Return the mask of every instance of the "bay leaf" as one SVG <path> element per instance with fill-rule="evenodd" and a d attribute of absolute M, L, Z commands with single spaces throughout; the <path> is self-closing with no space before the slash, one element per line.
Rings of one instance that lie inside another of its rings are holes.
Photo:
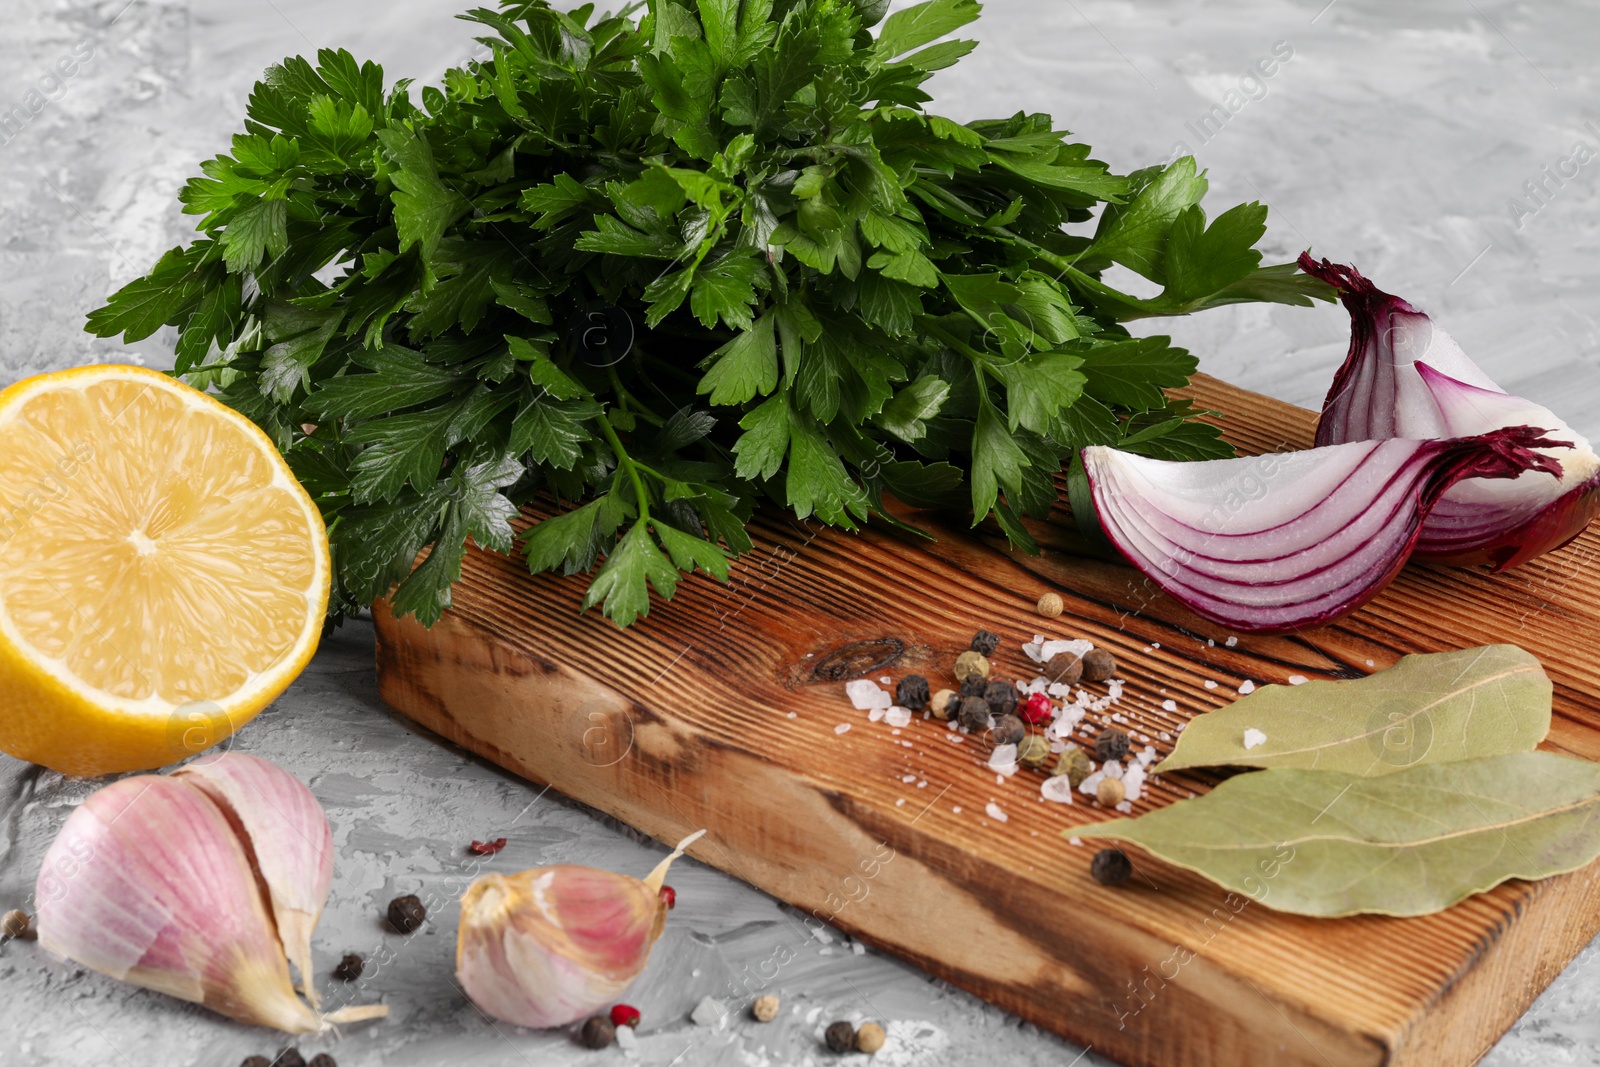
<path fill-rule="evenodd" d="M 1547 734 L 1551 719 L 1552 685 L 1536 657 L 1516 645 L 1496 644 L 1446 653 L 1407 655 L 1391 668 L 1360 679 L 1310 682 L 1297 686 L 1269 685 L 1188 723 L 1172 753 L 1151 771 L 1156 774 L 1200 766 L 1296 767 L 1335 770 L 1366 776 L 1385 775 L 1417 764 L 1440 763 L 1532 750 Z"/>
<path fill-rule="evenodd" d="M 1600 764 L 1531 751 L 1454 763 L 1422 764 L 1377 778 L 1320 770 L 1284 769 L 1238 775 L 1201 797 L 1179 801 L 1145 815 L 1070 829 L 1064 835 L 1125 840 L 1273 909 L 1311 916 L 1334 917 L 1362 913 L 1408 916 L 1432 913 L 1511 878 L 1539 879 L 1581 867 L 1600 855 Z"/>

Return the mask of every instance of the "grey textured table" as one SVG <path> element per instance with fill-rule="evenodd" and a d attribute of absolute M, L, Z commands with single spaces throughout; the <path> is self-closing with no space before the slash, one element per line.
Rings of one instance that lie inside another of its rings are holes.
<path fill-rule="evenodd" d="M 1272 205 L 1269 253 L 1287 259 L 1304 247 L 1350 262 L 1427 309 L 1508 389 L 1552 403 L 1588 436 L 1600 436 L 1595 243 L 1600 160 L 1558 183 L 1548 178 L 1580 141 L 1600 153 L 1594 46 L 1600 13 L 1577 0 L 1555 3 L 1240 0 L 1226 5 L 1105 0 L 992 0 L 976 33 L 984 47 L 934 82 L 938 109 L 962 120 L 1025 109 L 1050 111 L 1124 169 L 1192 150 L 1211 171 L 1213 210 L 1250 198 Z M 304 677 L 236 740 L 238 748 L 278 761 L 308 780 L 329 811 L 338 848 L 335 889 L 314 943 L 322 966 L 353 950 L 378 959 L 356 996 L 390 1003 L 391 1021 L 304 1043 L 351 1065 L 619 1063 L 778 1065 L 835 1062 L 817 1039 L 833 1017 L 884 1019 L 892 1035 L 877 1064 L 1089 1064 L 1101 1061 L 892 960 L 840 939 L 803 944 L 775 981 L 786 1012 L 767 1027 L 734 1017 L 716 1029 L 691 1025 L 688 1008 L 795 937 L 776 901 L 706 867 L 685 861 L 672 876 L 680 904 L 634 999 L 646 1015 L 637 1052 L 585 1053 L 564 1036 L 491 1026 L 452 985 L 454 911 L 440 908 L 424 932 L 404 941 L 379 929 L 378 910 L 398 891 L 454 899 L 472 874 L 463 846 L 472 838 L 508 837 L 497 871 L 572 860 L 643 874 L 662 851 L 612 823 L 438 743 L 386 710 L 374 694 L 370 626 L 355 622 L 327 642 Z M 474 54 L 469 27 L 451 19 L 457 0 L 7 0 L 0 46 L 0 112 L 41 91 L 42 109 L 0 135 L 0 377 L 7 380 L 80 362 L 130 359 L 167 366 L 172 338 L 159 335 L 130 350 L 80 333 L 83 313 L 189 233 L 174 197 L 179 185 L 236 130 L 249 86 L 268 61 L 339 44 L 423 83 Z M 0 1060 L 6 1063 L 227 1065 L 277 1046 L 278 1038 L 45 958 L 33 944 L 0 947 Z M 1346 344 L 1342 311 L 1247 306 L 1166 324 L 1215 375 L 1303 404 L 1315 405 Z M 66 815 L 94 787 L 0 757 L 5 816 L 0 842 L 0 906 L 26 903 L 42 852 Z M 1485 1060 L 1486 1064 L 1600 1064 L 1592 945 Z M 1274 51 L 1293 53 L 1269 80 L 1243 84 L 1249 66 Z M 60 82 L 46 76 L 61 58 L 87 56 Z"/>

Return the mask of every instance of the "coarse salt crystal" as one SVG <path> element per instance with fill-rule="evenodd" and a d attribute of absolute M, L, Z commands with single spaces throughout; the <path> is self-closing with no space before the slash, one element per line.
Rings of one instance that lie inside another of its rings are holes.
<path fill-rule="evenodd" d="M 962 807 L 958 805 L 952 807 L 952 812 L 955 814 L 960 814 L 962 811 Z"/>
<path fill-rule="evenodd" d="M 1365 665 L 1370 667 L 1374 666 L 1374 660 L 1368 657 L 1365 661 Z"/>
<path fill-rule="evenodd" d="M 1044 642 L 1039 650 L 1040 662 L 1049 662 L 1055 655 L 1065 652 L 1069 652 L 1080 657 L 1095 647 L 1091 642 L 1082 639 L 1054 640 Z"/>
<path fill-rule="evenodd" d="M 855 679 L 846 683 L 845 690 L 853 705 L 858 710 L 870 710 L 876 708 L 888 708 L 892 703 L 892 697 L 888 692 L 882 689 L 870 679 Z"/>
<path fill-rule="evenodd" d="M 793 719 L 797 718 L 797 713 L 792 711 L 787 713 L 787 719 Z"/>
<path fill-rule="evenodd" d="M 1305 676 L 1296 674 L 1288 677 L 1287 682 L 1291 685 L 1299 685 L 1304 684 L 1310 680 Z"/>
<path fill-rule="evenodd" d="M 1252 680 L 1246 679 L 1239 686 L 1237 692 L 1241 695 L 1247 695 L 1255 691 L 1256 686 Z"/>
<path fill-rule="evenodd" d="M 905 798 L 900 798 L 896 800 L 896 807 L 902 807 L 905 803 Z"/>
<path fill-rule="evenodd" d="M 1152 647 L 1157 650 L 1158 650 L 1162 647 L 1160 642 L 1152 642 Z"/>
<path fill-rule="evenodd" d="M 891 684 L 892 680 L 891 676 L 885 675 L 878 679 L 881 684 L 887 686 Z"/>
<path fill-rule="evenodd" d="M 1243 743 L 1245 749 L 1249 750 L 1262 744 L 1267 741 L 1267 736 L 1260 730 L 1253 728 L 1249 728 L 1244 732 Z"/>
<path fill-rule="evenodd" d="M 887 709 L 884 717 L 886 722 L 892 727 L 903 728 L 910 724 L 912 714 L 909 708 L 898 706 L 892 706 Z"/>
<path fill-rule="evenodd" d="M 1115 805 L 1115 810 L 1124 813 L 1131 813 L 1133 809 L 1130 801 L 1125 800 Z"/>
<path fill-rule="evenodd" d="M 902 783 L 908 784 L 915 781 L 917 777 L 915 774 L 908 774 L 901 777 Z"/>
<path fill-rule="evenodd" d="M 1097 771 L 1085 777 L 1080 784 L 1078 791 L 1088 795 L 1095 795 L 1097 789 L 1100 783 L 1106 776 L 1103 772 Z"/>
<path fill-rule="evenodd" d="M 1069 838 L 1069 845 L 1081 847 L 1082 845 L 1082 839 L 1076 835 Z"/>
<path fill-rule="evenodd" d="M 1140 799 L 1142 784 L 1145 778 L 1144 764 L 1140 762 L 1129 766 L 1121 777 L 1125 790 L 1126 800 L 1133 801 Z"/>
<path fill-rule="evenodd" d="M 869 713 L 869 722 L 879 722 L 885 717 L 886 709 L 882 708 L 873 708 Z"/>
<path fill-rule="evenodd" d="M 1008 776 L 1017 773 L 1017 744 L 1003 744 L 995 747 L 988 761 L 988 766 L 1004 775 Z"/>
<path fill-rule="evenodd" d="M 1203 684 L 1207 690 L 1211 690 L 1217 688 L 1218 683 L 1214 680 L 1206 679 Z"/>
<path fill-rule="evenodd" d="M 1175 701 L 1171 699 L 1162 701 L 1161 708 L 1169 713 L 1177 711 L 1177 705 Z"/>
<path fill-rule="evenodd" d="M 1120 700 L 1125 683 L 1123 680 L 1113 679 L 1108 682 L 1108 695 L 1110 700 L 1115 701 Z"/>
<path fill-rule="evenodd" d="M 1235 647 L 1238 642 L 1238 638 L 1235 636 L 1231 636 L 1226 639 L 1225 644 L 1228 647 Z"/>
<path fill-rule="evenodd" d="M 841 723 L 835 727 L 834 732 L 841 735 L 849 731 L 851 727 L 849 723 Z"/>
<path fill-rule="evenodd" d="M 986 805 L 985 810 L 986 814 L 991 818 L 1002 823 L 1008 821 L 1008 817 L 998 805 L 991 801 Z"/>
<path fill-rule="evenodd" d="M 1065 775 L 1054 775 L 1044 779 L 1040 787 L 1040 793 L 1043 799 L 1051 802 L 1067 804 L 1072 804 L 1072 790 L 1070 779 Z"/>

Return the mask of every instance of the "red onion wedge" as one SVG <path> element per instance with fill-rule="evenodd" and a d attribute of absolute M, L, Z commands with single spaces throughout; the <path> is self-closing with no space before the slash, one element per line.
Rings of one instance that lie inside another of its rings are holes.
<path fill-rule="evenodd" d="M 1504 392 L 1428 316 L 1401 298 L 1382 292 L 1353 268 L 1306 255 L 1300 256 L 1300 269 L 1336 287 L 1352 321 L 1350 349 L 1325 400 L 1316 438 L 1318 446 L 1385 438 L 1443 438 L 1485 433 L 1501 426 L 1539 425 L 1562 444 L 1543 450 L 1560 464 L 1563 474 L 1556 480 L 1531 471 L 1508 481 L 1464 481 L 1445 492 L 1425 520 L 1414 551 L 1419 557 L 1460 565 L 1487 564 L 1504 571 L 1576 538 L 1600 509 L 1600 460 L 1587 441 L 1546 408 Z"/>
<path fill-rule="evenodd" d="M 1163 590 L 1205 618 L 1242 632 L 1283 632 L 1330 622 L 1362 606 L 1389 582 L 1411 554 L 1426 517 L 1444 493 L 1465 480 L 1512 479 L 1527 471 L 1560 477 L 1560 463 L 1540 450 L 1558 445 L 1531 426 L 1514 426 L 1471 437 L 1420 440 L 1399 438 L 1344 443 L 1295 452 L 1196 462 L 1159 461 L 1100 446 L 1085 448 L 1082 455 L 1100 526 L 1122 554 Z"/>

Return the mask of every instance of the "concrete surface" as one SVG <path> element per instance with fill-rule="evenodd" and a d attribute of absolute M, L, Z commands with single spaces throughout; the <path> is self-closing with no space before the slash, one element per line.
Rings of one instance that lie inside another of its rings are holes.
<path fill-rule="evenodd" d="M 1032 109 L 1050 111 L 1122 169 L 1193 151 L 1211 172 L 1213 211 L 1250 198 L 1272 205 L 1269 253 L 1286 260 L 1305 247 L 1350 263 L 1429 310 L 1504 387 L 1555 405 L 1584 434 L 1600 436 L 1595 245 L 1600 162 L 1590 160 L 1559 184 L 1550 177 L 1581 143 L 1600 153 L 1593 50 L 1600 12 L 1579 0 L 1543 3 L 1437 0 L 1402 5 L 1371 0 L 1240 0 L 1229 4 L 1099 0 L 992 0 L 976 32 L 984 47 L 934 82 L 939 110 L 961 119 Z M 455 898 L 475 873 L 571 860 L 644 874 L 662 851 L 615 824 L 438 744 L 386 710 L 374 695 L 370 627 L 357 621 L 329 640 L 304 678 L 236 740 L 239 748 L 281 762 L 307 779 L 328 809 L 340 854 L 332 898 L 314 943 L 322 966 L 353 950 L 378 963 L 348 996 L 391 1004 L 392 1020 L 301 1044 L 352 1065 L 611 1063 L 780 1065 L 835 1062 L 817 1040 L 833 1017 L 888 1020 L 892 1041 L 877 1064 L 1091 1064 L 1103 1062 L 886 957 L 844 943 L 805 942 L 789 912 L 764 895 L 690 861 L 671 876 L 681 903 L 634 1000 L 646 1015 L 637 1053 L 587 1054 L 566 1037 L 489 1024 L 450 982 Z M 340 45 L 423 83 L 474 53 L 468 26 L 450 19 L 458 0 L 6 0 L 0 47 L 0 112 L 25 102 L 44 76 L 39 113 L 0 142 L 0 381 L 96 359 L 169 363 L 171 338 L 160 334 L 130 350 L 80 333 L 83 314 L 191 232 L 174 193 L 238 126 L 248 88 L 266 64 L 287 54 Z M 278 1046 L 278 1038 L 45 958 L 32 944 L 0 946 L 0 1063 L 226 1065 Z M 1249 306 L 1159 325 L 1196 350 L 1210 372 L 1305 405 L 1318 403 L 1347 339 L 1343 312 Z M 5 823 L 0 838 L 0 907 L 26 903 L 42 852 L 66 815 L 93 787 L 0 758 Z M 1600 1064 L 1593 945 L 1488 1056 L 1485 1064 Z M 684 1016 L 702 995 L 721 995 L 733 976 L 770 958 L 781 945 L 795 952 L 772 984 L 787 1002 L 779 1022 L 696 1028 Z M 436 902 L 427 930 L 404 940 L 379 928 L 380 908 L 399 891 Z M 491 861 L 468 862 L 466 842 L 505 835 L 509 846 Z M 1274 52 L 1291 54 L 1268 80 L 1245 81 L 1247 68 Z M 87 56 L 68 78 L 45 77 L 61 58 Z"/>

